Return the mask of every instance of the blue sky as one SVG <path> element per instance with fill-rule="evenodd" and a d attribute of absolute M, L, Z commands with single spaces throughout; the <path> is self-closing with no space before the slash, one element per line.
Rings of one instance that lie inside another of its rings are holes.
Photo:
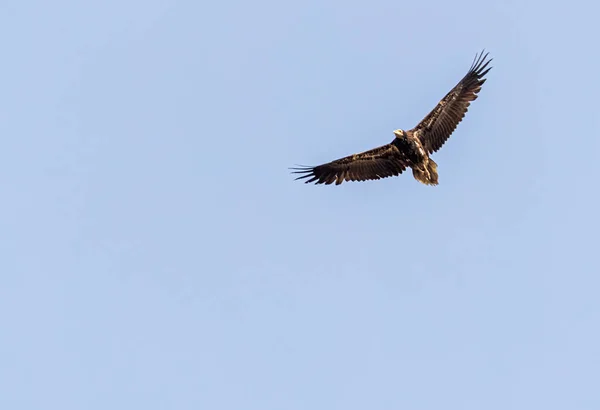
<path fill-rule="evenodd" d="M 516 409 L 600 409 L 600 320 L 598 244 L 598 98 L 597 7 L 590 2 L 404 2 L 392 1 L 272 2 L 114 1 L 37 1 L 4 2 L 0 7 L 1 76 L 0 225 L 0 407 L 8 409 L 398 409 L 497 410 Z M 372 183 L 314 186 L 294 181 L 287 168 L 296 164 L 318 164 L 391 142 L 393 129 L 414 127 L 467 71 L 476 52 L 486 48 L 495 60 L 486 85 L 451 139 L 433 157 L 439 166 L 440 186 L 427 188 L 409 174 Z"/>

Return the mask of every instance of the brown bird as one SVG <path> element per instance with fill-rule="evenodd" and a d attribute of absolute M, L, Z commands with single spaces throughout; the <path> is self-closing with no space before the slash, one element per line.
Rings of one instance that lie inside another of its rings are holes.
<path fill-rule="evenodd" d="M 427 185 L 438 185 L 437 165 L 429 155 L 439 150 L 448 139 L 465 116 L 471 101 L 477 100 L 478 94 L 486 80 L 484 76 L 492 67 L 486 68 L 493 59 L 486 60 L 489 53 L 476 55 L 468 72 L 459 82 L 416 127 L 407 131 L 400 129 L 393 131 L 395 138 L 391 143 L 363 152 L 332 161 L 318 166 L 293 168 L 295 174 L 301 174 L 297 179 L 309 178 L 305 183 L 326 184 L 340 184 L 344 181 L 356 181 L 375 180 L 399 175 L 409 167 L 412 168 L 413 175 L 416 180 Z"/>

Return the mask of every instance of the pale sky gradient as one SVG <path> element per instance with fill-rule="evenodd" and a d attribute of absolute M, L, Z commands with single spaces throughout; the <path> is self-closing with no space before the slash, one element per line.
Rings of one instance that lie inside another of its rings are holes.
<path fill-rule="evenodd" d="M 0 76 L 0 192 L 0 408 L 14 410 L 129 410 L 133 409 L 256 410 L 408 409 L 413 410 L 600 410 L 600 362 L 599 165 L 599 6 L 590 1 L 410 2 L 393 0 L 353 1 L 65 1 L 4 1 L 0 7 Z M 294 181 L 287 168 L 296 164 L 314 165 L 388 143 L 395 128 L 409 129 L 422 119 L 467 71 L 476 52 L 486 48 L 495 60 L 486 84 L 455 133 L 434 158 L 439 166 L 440 186 L 427 188 L 410 174 L 371 183 L 315 186 Z"/>

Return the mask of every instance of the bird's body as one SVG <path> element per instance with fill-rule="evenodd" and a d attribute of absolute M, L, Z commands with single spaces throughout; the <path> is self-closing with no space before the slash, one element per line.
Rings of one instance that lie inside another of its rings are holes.
<path fill-rule="evenodd" d="M 320 184 L 340 184 L 344 181 L 357 181 L 374 180 L 399 175 L 410 167 L 416 180 L 427 185 L 438 185 L 437 164 L 429 157 L 432 153 L 438 151 L 450 136 L 464 117 L 471 102 L 477 98 L 477 94 L 486 80 L 482 77 L 492 68 L 486 68 L 491 59 L 486 62 L 482 52 L 474 61 L 466 75 L 415 128 L 407 131 L 399 129 L 394 131 L 395 139 L 388 144 L 360 153 L 348 156 L 319 166 L 295 168 L 295 173 L 303 174 L 296 179 L 310 178 L 305 182 Z"/>
<path fill-rule="evenodd" d="M 420 140 L 412 130 L 406 132 L 402 130 L 394 131 L 395 137 L 391 144 L 395 146 L 400 152 L 403 152 L 409 165 L 412 169 L 414 178 L 426 185 L 438 185 L 437 165 L 429 156 L 426 150 Z"/>

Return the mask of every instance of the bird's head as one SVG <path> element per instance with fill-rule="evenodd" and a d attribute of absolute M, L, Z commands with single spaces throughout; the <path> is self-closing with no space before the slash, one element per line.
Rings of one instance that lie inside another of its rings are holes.
<path fill-rule="evenodd" d="M 399 138 L 404 138 L 406 137 L 406 133 L 405 131 L 401 129 L 398 129 L 393 131 L 396 137 Z"/>

